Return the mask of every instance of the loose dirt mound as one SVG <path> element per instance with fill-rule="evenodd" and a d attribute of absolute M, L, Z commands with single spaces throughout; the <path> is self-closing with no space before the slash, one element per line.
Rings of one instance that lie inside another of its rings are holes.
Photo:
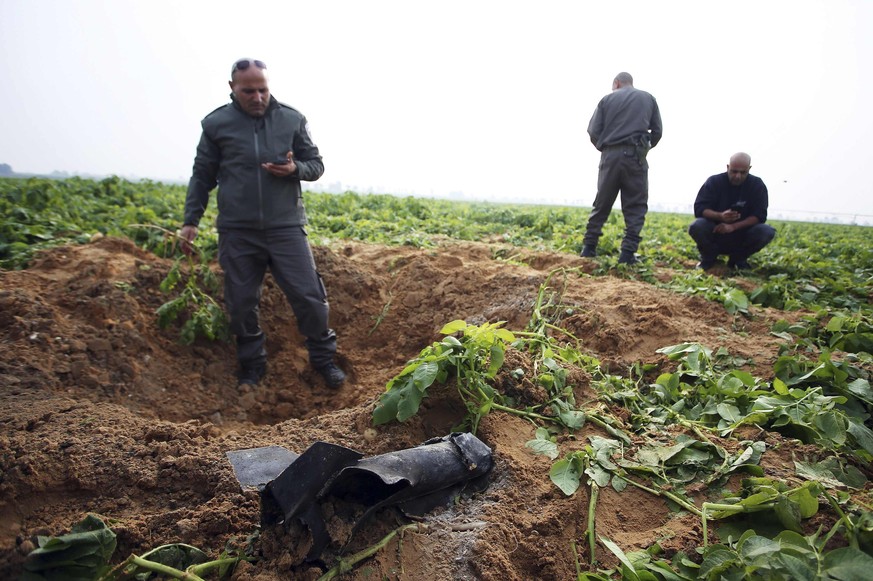
<path fill-rule="evenodd" d="M 89 245 L 63 247 L 45 253 L 28 271 L 0 272 L 0 578 L 15 578 L 37 535 L 64 534 L 88 512 L 99 514 L 118 535 L 117 559 L 171 542 L 186 542 L 217 556 L 229 541 L 241 545 L 260 523 L 258 495 L 242 491 L 224 454 L 229 450 L 277 444 L 299 453 L 317 440 L 348 446 L 369 456 L 417 445 L 430 438 L 447 434 L 463 414 L 450 390 L 434 387 L 420 413 L 407 422 L 371 429 L 371 412 L 387 381 L 424 347 L 441 338 L 439 328 L 457 318 L 473 324 L 504 321 L 509 330 L 522 330 L 529 320 L 538 289 L 554 267 L 578 269 L 552 280 L 568 310 L 562 326 L 582 340 L 584 347 L 617 374 L 635 361 L 663 363 L 655 349 L 689 340 L 728 348 L 734 355 L 751 360 L 763 376 L 777 354 L 777 340 L 767 332 L 777 315 L 759 309 L 751 319 L 736 319 L 718 305 L 613 276 L 587 276 L 593 264 L 577 257 L 470 243 L 445 242 L 433 250 L 350 243 L 314 251 L 329 293 L 333 325 L 339 334 L 340 362 L 351 378 L 339 391 L 329 390 L 307 365 L 306 352 L 285 298 L 268 276 L 261 310 L 270 356 L 269 377 L 254 390 L 235 386 L 233 346 L 226 344 L 179 345 L 177 329 L 159 330 L 154 311 L 169 298 L 157 289 L 172 264 L 119 239 L 103 239 Z M 548 480 L 549 459 L 531 454 L 523 444 L 534 436 L 531 424 L 496 411 L 484 417 L 477 435 L 494 450 L 495 467 L 487 490 L 429 515 L 420 530 L 396 539 L 348 579 L 574 579 L 572 542 L 583 548 L 588 504 L 584 489 L 568 499 Z M 604 488 L 597 505 L 597 531 L 629 550 L 659 539 L 668 551 L 696 546 L 700 540 L 699 521 L 674 517 L 662 500 L 632 488 L 620 494 Z M 254 546 L 262 558 L 237 570 L 238 579 L 315 579 L 322 571 L 298 567 L 288 535 L 265 530 Z M 370 546 L 398 525 L 397 516 L 386 510 L 360 531 L 349 550 Z M 577 402 L 596 398 L 582 378 Z M 527 365 L 521 354 L 510 352 L 515 367 Z M 605 550 L 598 558 L 607 563 L 615 561 Z M 578 440 L 596 429 L 586 426 Z"/>

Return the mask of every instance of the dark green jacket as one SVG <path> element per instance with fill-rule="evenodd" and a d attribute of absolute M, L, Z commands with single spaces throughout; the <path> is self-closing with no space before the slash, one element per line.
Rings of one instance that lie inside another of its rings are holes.
<path fill-rule="evenodd" d="M 208 204 L 210 192 L 218 185 L 218 229 L 238 228 L 264 230 L 305 224 L 307 220 L 303 203 L 300 180 L 315 181 L 323 174 L 324 168 L 317 146 L 312 142 L 305 117 L 296 110 L 279 102 L 273 96 L 263 117 L 255 118 L 246 114 L 232 97 L 232 102 L 215 110 L 201 121 L 202 133 L 198 146 L 185 204 L 184 224 L 198 226 Z M 275 177 L 260 166 L 284 155 L 290 150 L 297 165 L 296 174 L 283 178 Z"/>

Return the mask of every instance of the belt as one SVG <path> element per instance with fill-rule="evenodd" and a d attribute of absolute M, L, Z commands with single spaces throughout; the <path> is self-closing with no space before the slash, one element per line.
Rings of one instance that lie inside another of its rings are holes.
<path fill-rule="evenodd" d="M 607 145 L 603 146 L 602 150 L 613 149 L 625 148 L 630 147 L 635 147 L 635 145 L 631 143 L 624 143 L 622 144 L 617 144 Z"/>

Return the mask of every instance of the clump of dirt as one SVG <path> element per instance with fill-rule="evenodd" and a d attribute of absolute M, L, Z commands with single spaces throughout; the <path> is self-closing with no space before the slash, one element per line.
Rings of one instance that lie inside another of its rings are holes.
<path fill-rule="evenodd" d="M 340 390 L 329 390 L 311 368 L 291 310 L 271 277 L 267 279 L 260 313 L 268 337 L 269 375 L 257 388 L 237 388 L 233 345 L 199 341 L 189 347 L 178 343 L 178 328 L 158 329 L 155 310 L 169 298 L 157 288 L 172 265 L 125 240 L 108 238 L 86 245 L 47 250 L 27 271 L 0 271 L 0 578 L 15 578 L 38 535 L 60 535 L 90 512 L 102 517 L 118 535 L 117 560 L 170 542 L 186 542 L 216 556 L 228 544 L 242 546 L 259 525 L 260 513 L 258 494 L 242 490 L 225 455 L 228 450 L 278 445 L 300 454 L 316 440 L 350 447 L 368 456 L 416 446 L 430 438 L 447 435 L 465 413 L 449 386 L 434 386 L 418 414 L 404 423 L 372 427 L 371 413 L 387 382 L 424 348 L 440 338 L 442 325 L 459 318 L 473 324 L 502 321 L 509 330 L 525 329 L 540 286 L 556 266 L 572 270 L 561 282 L 566 315 L 561 325 L 580 340 L 584 349 L 618 374 L 635 362 L 665 363 L 657 348 L 690 340 L 726 348 L 765 375 L 778 351 L 778 339 L 768 334 L 771 323 L 785 314 L 756 308 L 753 318 L 735 318 L 717 304 L 664 291 L 645 283 L 611 276 L 590 276 L 592 262 L 570 255 L 447 240 L 432 250 L 353 243 L 313 249 L 330 296 L 332 325 L 339 335 L 339 361 L 350 379 Z M 575 578 L 574 542 L 585 564 L 588 499 L 584 488 L 568 499 L 547 478 L 551 461 L 524 448 L 534 428 L 521 418 L 495 412 L 484 416 L 477 436 L 493 449 L 494 467 L 487 489 L 429 514 L 420 525 L 389 544 L 347 578 L 524 580 Z M 666 550 L 680 550 L 700 544 L 699 520 L 675 516 L 662 500 L 632 487 L 619 494 L 603 488 L 597 506 L 597 531 L 628 551 L 659 540 Z M 252 546 L 261 559 L 238 567 L 236 579 L 315 579 L 323 570 L 300 565 L 306 540 L 292 530 L 263 530 Z M 369 547 L 405 520 L 387 509 L 359 530 L 348 551 Z M 497 377 L 501 389 L 526 406 L 543 402 L 542 388 L 504 372 Z M 574 375 L 578 401 L 594 400 L 585 373 Z M 510 350 L 505 370 L 530 367 L 530 358 Z M 580 446 L 597 427 L 588 426 L 565 446 Z M 615 562 L 610 552 L 597 548 L 601 563 Z"/>

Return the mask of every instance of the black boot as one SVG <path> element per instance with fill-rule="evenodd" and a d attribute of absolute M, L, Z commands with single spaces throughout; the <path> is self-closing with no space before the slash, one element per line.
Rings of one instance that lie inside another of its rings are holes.
<path fill-rule="evenodd" d="M 627 250 L 622 250 L 618 260 L 618 264 L 625 264 L 630 265 L 638 263 L 639 261 L 635 255 L 635 253 Z"/>
<path fill-rule="evenodd" d="M 582 251 L 581 250 L 580 256 L 585 257 L 596 257 L 596 245 L 588 244 L 584 244 Z"/>

